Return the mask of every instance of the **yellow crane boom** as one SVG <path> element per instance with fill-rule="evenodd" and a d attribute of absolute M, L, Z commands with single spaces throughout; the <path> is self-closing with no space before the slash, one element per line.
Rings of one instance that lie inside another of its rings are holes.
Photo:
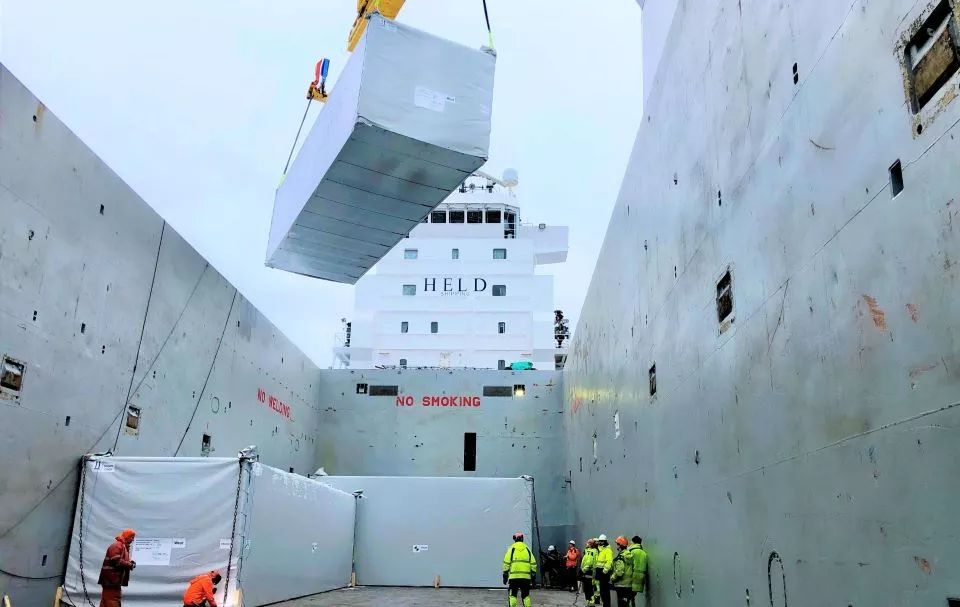
<path fill-rule="evenodd" d="M 365 31 L 369 15 L 376 11 L 386 18 L 391 20 L 395 19 L 406 0 L 357 0 L 357 16 L 350 31 L 347 43 L 347 51 L 352 52 Z M 328 94 L 325 89 L 326 72 L 329 65 L 329 60 L 323 59 L 317 64 L 316 73 L 316 79 L 309 85 L 306 99 L 323 103 L 327 100 Z"/>
<path fill-rule="evenodd" d="M 379 11 L 384 17 L 391 20 L 396 19 L 397 15 L 404 4 L 406 0 L 357 0 L 357 16 L 349 34 L 347 48 L 348 52 L 352 52 L 365 30 L 367 23 L 367 17 L 375 11 Z"/>

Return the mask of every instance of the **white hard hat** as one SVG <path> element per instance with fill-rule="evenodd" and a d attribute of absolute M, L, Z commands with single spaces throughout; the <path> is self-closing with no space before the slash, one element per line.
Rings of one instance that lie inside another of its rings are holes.
<path fill-rule="evenodd" d="M 601 534 L 598 538 L 598 541 L 607 541 L 607 538 L 605 534 Z"/>
<path fill-rule="evenodd" d="M 550 545 L 548 548 L 548 550 L 555 550 L 555 546 L 554 545 Z"/>
<path fill-rule="evenodd" d="M 571 539 L 569 542 L 570 544 L 574 544 L 575 546 L 576 542 L 575 541 Z"/>

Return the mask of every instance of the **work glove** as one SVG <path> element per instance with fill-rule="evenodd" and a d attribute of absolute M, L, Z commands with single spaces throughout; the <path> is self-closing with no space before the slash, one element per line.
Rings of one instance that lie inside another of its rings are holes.
<path fill-rule="evenodd" d="M 507 572 L 503 572 L 502 577 L 502 582 L 505 586 L 508 582 L 508 574 Z"/>

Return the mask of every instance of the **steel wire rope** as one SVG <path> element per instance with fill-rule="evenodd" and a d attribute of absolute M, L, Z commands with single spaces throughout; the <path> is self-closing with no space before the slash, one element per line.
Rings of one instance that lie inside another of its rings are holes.
<path fill-rule="evenodd" d="M 220 337 L 205 379 L 195 405 L 193 411 L 173 456 L 177 456 L 193 422 L 213 371 L 224 340 L 225 332 L 232 314 L 238 292 L 235 287 L 232 300 L 221 332 Z"/>
<path fill-rule="evenodd" d="M 0 534 L 0 539 L 4 538 L 21 524 L 51 495 L 72 475 L 73 469 L 63 477 L 29 510 L 15 523 L 2 534 Z M 196 291 L 203 276 L 209 267 L 209 263 L 207 263 L 191 293 L 180 312 L 176 321 L 168 334 L 167 338 L 148 369 L 152 368 L 183 316 L 190 301 Z M 117 421 L 126 410 L 130 396 L 128 394 L 127 401 L 97 438 L 83 453 L 88 453 L 105 437 L 112 427 L 113 423 Z M 52 579 L 59 576 L 36 578 L 21 576 L 0 569 L 1 572 L 12 577 L 18 577 L 22 579 Z M 137 391 L 145 379 L 146 374 L 136 389 Z M 111 450 L 116 449 L 116 440 Z M 118 425 L 118 438 L 120 429 Z"/>
<path fill-rule="evenodd" d="M 489 43 L 491 49 L 494 49 L 494 44 L 492 32 L 486 0 L 482 0 L 486 25 L 488 31 Z"/>
<path fill-rule="evenodd" d="M 312 99 L 308 98 L 305 110 L 291 149 L 283 171 L 283 177 L 285 177 L 298 141 L 302 131 L 303 126 L 307 117 Z"/>
<path fill-rule="evenodd" d="M 137 393 L 156 363 L 182 319 L 203 278 L 210 266 L 209 263 L 205 263 L 204 268 L 197 280 L 192 290 L 180 312 L 177 318 L 157 352 L 147 368 L 143 376 L 133 389 L 126 404 L 129 404 L 129 399 Z M 116 449 L 116 442 L 113 448 Z"/>
<path fill-rule="evenodd" d="M 127 393 L 121 411 L 118 415 L 118 418 L 126 409 L 131 395 L 136 374 L 146 326 L 153 297 L 152 298 L 155 285 L 166 225 L 165 219 L 162 224 L 162 226 L 155 261 L 146 307 L 144 314 L 135 357 L 133 363 L 133 367 Z M 121 425 L 118 425 L 117 434 L 114 443 L 113 448 L 115 448 L 119 440 Z"/>

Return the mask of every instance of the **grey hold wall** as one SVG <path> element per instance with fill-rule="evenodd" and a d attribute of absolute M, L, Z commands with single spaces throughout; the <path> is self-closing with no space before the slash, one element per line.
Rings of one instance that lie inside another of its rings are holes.
<path fill-rule="evenodd" d="M 320 375 L 320 420 L 316 465 L 332 476 L 389 476 L 518 477 L 525 474 L 534 477 L 536 502 L 544 551 L 550 543 L 561 545 L 570 539 L 571 521 L 567 507 L 569 488 L 564 460 L 563 415 L 559 371 L 522 371 L 405 369 L 401 370 L 321 370 Z M 423 406 L 423 398 L 448 396 L 479 398 L 480 406 Z M 464 471 L 464 433 L 476 433 L 476 471 Z M 520 384 L 526 388 L 523 398 L 482 396 L 484 386 L 511 387 Z M 375 396 L 357 393 L 357 385 L 397 387 L 398 396 Z M 398 398 L 413 405 L 398 405 Z"/>
<path fill-rule="evenodd" d="M 304 473 L 313 464 L 317 413 L 318 373 L 316 367 L 10 73 L 0 65 L 0 352 L 26 367 L 20 391 L 0 390 L 0 595 L 9 593 L 15 606 L 50 602 L 64 570 L 80 455 L 110 449 L 117 455 L 201 456 L 204 434 L 209 436 L 210 455 L 232 456 L 245 446 L 258 445 L 264 464 Z M 128 405 L 140 409 L 137 430 L 127 427 Z"/>
<path fill-rule="evenodd" d="M 960 597 L 960 519 L 956 514 L 960 460 L 960 130 L 959 75 L 954 75 L 929 110 L 916 119 L 905 102 L 900 39 L 935 2 L 890 1 L 742 0 L 738 2 L 680 2 L 572 344 L 563 379 L 575 523 L 586 533 L 642 534 L 650 555 L 651 605 L 947 605 L 946 597 Z M 717 285 L 728 270 L 732 278 L 733 318 L 719 323 Z M 894 197 L 889 168 L 900 159 L 904 190 Z M 656 391 L 653 395 L 649 372 L 655 364 Z"/>

